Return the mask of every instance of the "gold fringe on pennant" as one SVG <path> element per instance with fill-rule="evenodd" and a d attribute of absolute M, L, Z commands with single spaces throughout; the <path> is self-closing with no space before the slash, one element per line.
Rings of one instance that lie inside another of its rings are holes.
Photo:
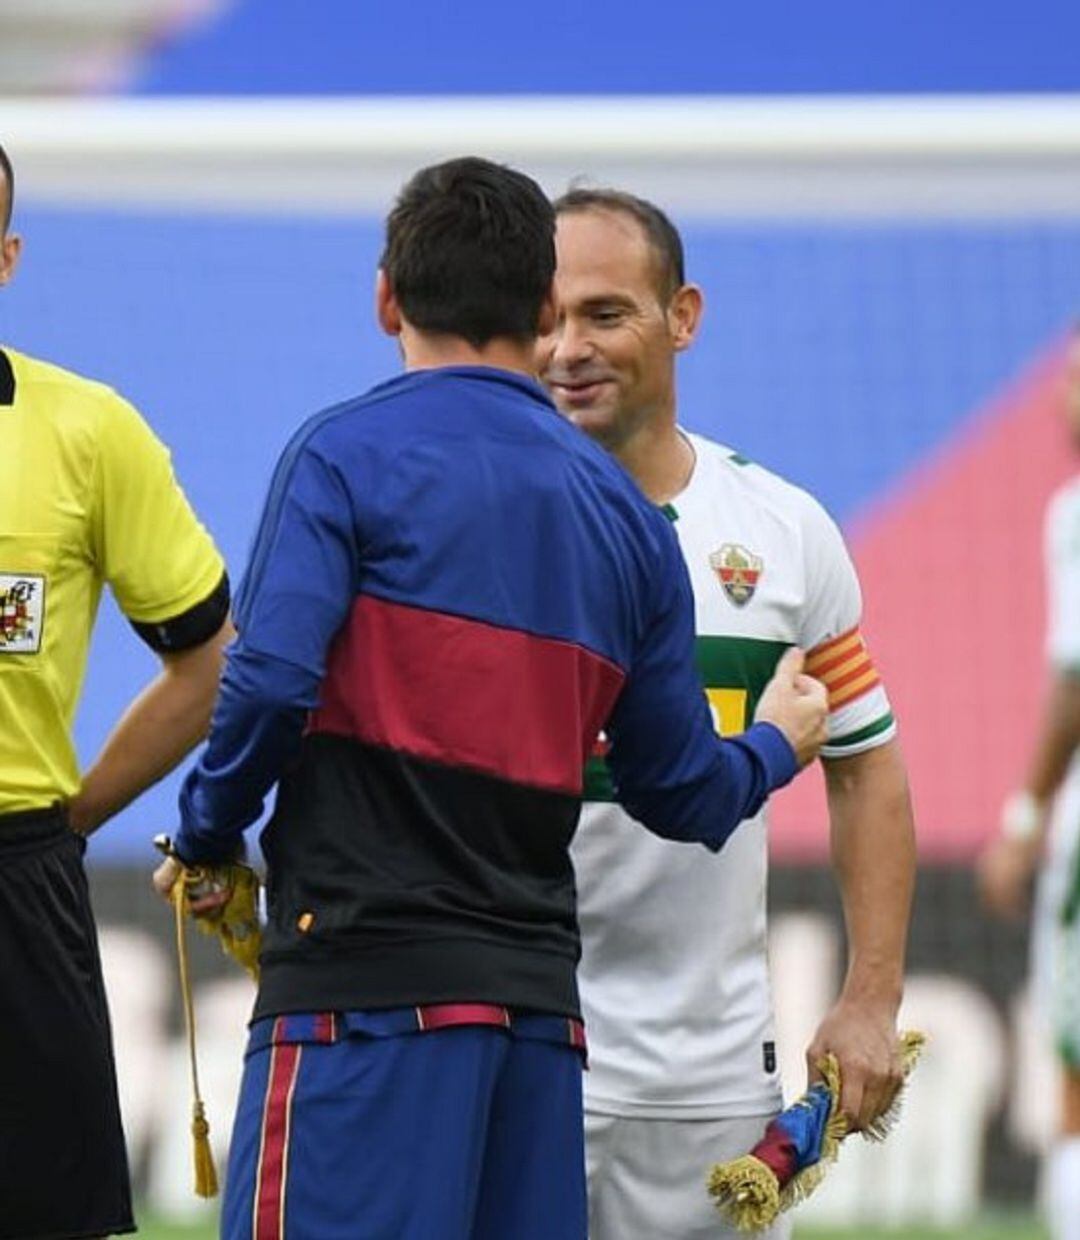
<path fill-rule="evenodd" d="M 780 1196 L 777 1178 L 771 1169 L 754 1155 L 748 1154 L 723 1164 L 714 1165 L 708 1181 L 708 1190 L 718 1208 L 725 1212 L 737 1230 L 749 1232 L 764 1230 L 774 1221 L 780 1211 Z"/>
<path fill-rule="evenodd" d="M 888 1136 L 898 1119 L 902 1105 L 903 1091 L 902 1086 L 894 1096 L 890 1106 L 865 1129 L 860 1133 L 865 1139 L 875 1142 L 882 1141 Z M 926 1035 L 918 1031 L 906 1031 L 900 1034 L 900 1050 L 904 1082 L 917 1063 L 927 1042 Z"/>
<path fill-rule="evenodd" d="M 849 1121 L 839 1109 L 841 1093 L 840 1069 L 835 1056 L 830 1053 L 818 1066 L 831 1097 L 819 1159 L 796 1175 L 782 1190 L 775 1174 L 766 1164 L 753 1155 L 747 1155 L 726 1163 L 713 1165 L 708 1180 L 708 1190 L 716 1205 L 739 1231 L 753 1232 L 765 1230 L 774 1223 L 778 1215 L 803 1201 L 815 1191 L 838 1156 L 840 1145 L 849 1132 Z M 898 1036 L 904 1082 L 917 1062 L 926 1041 L 925 1035 L 917 1031 L 905 1031 Z M 868 1140 L 881 1141 L 889 1134 L 898 1117 L 903 1089 L 902 1084 L 889 1107 L 862 1133 Z"/>
<path fill-rule="evenodd" d="M 247 865 L 235 863 L 216 867 L 210 871 L 203 867 L 185 868 L 181 880 L 193 897 L 213 879 L 227 885 L 231 894 L 228 901 L 219 912 L 207 917 L 200 916 L 194 919 L 201 933 L 218 937 L 223 951 L 239 963 L 257 984 L 259 979 L 259 958 L 262 936 L 257 910 L 259 882 L 256 873 Z"/>

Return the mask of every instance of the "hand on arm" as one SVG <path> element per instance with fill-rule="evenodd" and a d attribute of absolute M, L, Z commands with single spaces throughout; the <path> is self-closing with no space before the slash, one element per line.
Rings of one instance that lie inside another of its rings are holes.
<path fill-rule="evenodd" d="M 841 1108 L 857 1131 L 865 1128 L 888 1108 L 903 1077 L 897 1051 L 896 1018 L 902 993 L 905 950 L 916 863 L 914 824 L 904 765 L 895 739 L 882 746 L 847 758 L 824 761 L 830 815 L 833 862 L 841 889 L 848 939 L 848 968 L 841 995 L 817 1031 L 806 1054 L 810 1080 L 818 1078 L 817 1063 L 830 1050 L 838 1059 L 842 1080 Z"/>
<path fill-rule="evenodd" d="M 827 739 L 828 702 L 825 686 L 804 673 L 805 653 L 796 647 L 785 651 L 759 701 L 755 714 L 755 721 L 772 723 L 783 733 L 794 751 L 800 767 L 814 760 Z"/>
<path fill-rule="evenodd" d="M 162 670 L 128 707 L 83 778 L 81 789 L 68 807 L 72 828 L 87 835 L 169 772 L 206 734 L 217 689 L 224 649 L 235 633 L 228 619 L 210 639 L 188 650 L 161 655 Z"/>
<path fill-rule="evenodd" d="M 1031 884 L 1042 855 L 1050 806 L 1067 772 L 1080 740 L 1080 674 L 1063 670 L 1057 674 L 1044 714 L 1041 729 L 1023 789 L 1010 797 L 1003 806 L 1000 833 L 981 854 L 977 867 L 977 880 L 986 907 L 1001 917 L 1020 919 L 1025 915 L 1030 901 Z"/>

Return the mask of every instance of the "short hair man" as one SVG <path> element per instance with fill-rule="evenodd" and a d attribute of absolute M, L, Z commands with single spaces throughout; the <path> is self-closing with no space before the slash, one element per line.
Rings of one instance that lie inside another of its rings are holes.
<path fill-rule="evenodd" d="M 898 1082 L 894 1045 L 914 863 L 911 811 L 890 708 L 859 632 L 860 590 L 840 534 L 813 498 L 731 450 L 680 429 L 676 415 L 675 357 L 694 343 L 703 309 L 703 292 L 685 278 L 682 239 L 657 206 L 619 191 L 582 189 L 557 200 L 557 329 L 541 341 L 541 375 L 562 412 L 612 452 L 670 518 L 689 570 L 696 603 L 698 660 L 719 731 L 741 732 L 782 652 L 794 645 L 808 649 L 807 665 L 828 685 L 830 713 L 825 767 L 836 869 L 842 886 L 849 938 L 849 969 L 842 995 L 807 1051 L 810 1064 L 832 1049 L 844 1068 L 844 1110 L 862 1127 L 886 1107 Z M 674 850 L 644 832 L 611 800 L 602 760 L 590 772 L 582 824 L 573 846 L 583 941 L 582 998 L 591 1047 L 586 1099 L 591 1240 L 620 1240 L 627 1236 L 711 1237 L 726 1234 L 702 1186 L 708 1165 L 748 1151 L 780 1104 L 765 946 L 766 835 L 761 816 L 744 826 L 719 857 Z M 642 997 L 632 1011 L 626 996 Z"/>
<path fill-rule="evenodd" d="M 222 1233 L 228 1237 L 279 1234 L 455 1240 L 569 1240 L 586 1235 L 579 1076 L 583 1043 L 574 973 L 578 947 L 568 843 L 577 821 L 585 754 L 606 724 L 621 795 L 653 829 L 716 846 L 795 766 L 790 743 L 769 723 L 724 746 L 714 738 L 693 665 L 688 587 L 670 528 L 611 459 L 562 420 L 532 375 L 537 333 L 553 326 L 554 213 L 539 187 L 524 175 L 479 159 L 460 159 L 417 172 L 390 213 L 376 299 L 381 326 L 400 341 L 407 373 L 308 421 L 280 461 L 238 606 L 238 629 L 206 753 L 184 787 L 178 854 L 194 862 L 230 857 L 271 783 L 281 780 L 275 814 L 262 840 L 268 860 L 269 928 L 230 1160 Z M 823 692 L 792 657 L 758 713 L 786 730 L 801 757 L 814 751 L 824 720 Z M 166 862 L 154 881 L 167 891 L 177 867 Z"/>
<path fill-rule="evenodd" d="M 104 990 L 82 859 L 87 834 L 175 765 L 206 731 L 226 638 L 229 592 L 223 562 L 176 484 L 167 452 L 135 410 L 107 388 L 6 348 L 0 351 L 0 492 L 4 497 L 0 540 L 0 943 L 0 1237 L 97 1236 L 134 1229 Z M 162 658 L 162 674 L 132 703 L 81 780 L 70 733 L 101 587 L 106 581 L 138 634 Z M 11 280 L 21 241 L 10 229 L 15 178 L 7 155 L 0 147 L 0 286 Z"/>
<path fill-rule="evenodd" d="M 1075 477 L 1055 493 L 1047 506 L 1044 544 L 1048 592 L 1047 654 L 1052 670 L 1052 682 L 1023 787 L 1009 797 L 1002 811 L 1001 832 L 980 857 L 978 874 L 984 899 L 998 915 L 1019 917 L 1027 910 L 1033 877 L 1039 875 L 1031 946 L 1035 989 L 1051 1028 L 1061 1069 L 1057 1136 L 1049 1157 L 1047 1202 L 1052 1240 L 1076 1240 L 1080 1235 L 1080 756 L 1080 477 Z M 1080 447 L 1080 326 L 1072 331 L 1066 366 L 1065 419 L 1074 447 Z"/>

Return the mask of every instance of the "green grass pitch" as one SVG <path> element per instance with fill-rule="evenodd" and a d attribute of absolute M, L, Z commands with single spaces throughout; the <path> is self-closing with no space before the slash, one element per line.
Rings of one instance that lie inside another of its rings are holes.
<path fill-rule="evenodd" d="M 1047 1233 L 1031 1219 L 1021 1217 L 988 1220 L 984 1223 L 954 1231 L 944 1231 L 930 1228 L 868 1229 L 864 1227 L 853 1229 L 823 1229 L 804 1227 L 796 1228 L 795 1240 L 1046 1240 Z M 216 1222 L 194 1226 L 181 1226 L 169 1225 L 142 1215 L 138 1234 L 141 1240 L 216 1240 L 217 1234 Z"/>
<path fill-rule="evenodd" d="M 893 1229 L 868 1229 L 864 1227 L 853 1229 L 822 1229 L 807 1227 L 795 1227 L 795 1240 L 1047 1240 L 1047 1232 L 1031 1218 L 1021 1217 L 988 1220 L 978 1224 L 954 1230 L 943 1230 L 932 1228 L 904 1227 Z"/>

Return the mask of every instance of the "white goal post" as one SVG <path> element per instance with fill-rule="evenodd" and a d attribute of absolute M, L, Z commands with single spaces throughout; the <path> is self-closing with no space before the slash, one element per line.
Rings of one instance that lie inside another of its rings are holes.
<path fill-rule="evenodd" d="M 45 202 L 161 205 L 178 208 L 381 213 L 408 173 L 426 162 L 464 153 L 486 154 L 532 172 L 554 193 L 578 176 L 656 196 L 674 210 L 723 217 L 1080 217 L 1080 95 L 1060 96 L 481 98 L 15 100 L 0 98 L 0 140 L 11 151 L 26 198 Z"/>

